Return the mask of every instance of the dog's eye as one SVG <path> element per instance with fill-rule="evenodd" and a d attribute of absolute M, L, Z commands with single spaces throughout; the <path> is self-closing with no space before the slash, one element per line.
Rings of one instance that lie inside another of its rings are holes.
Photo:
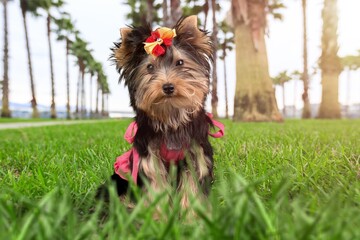
<path fill-rule="evenodd" d="M 152 64 L 148 64 L 147 66 L 147 70 L 150 72 L 152 72 L 154 69 L 154 65 Z"/>
<path fill-rule="evenodd" d="M 183 60 L 179 60 L 176 62 L 176 66 L 180 66 L 184 64 L 184 61 Z"/>

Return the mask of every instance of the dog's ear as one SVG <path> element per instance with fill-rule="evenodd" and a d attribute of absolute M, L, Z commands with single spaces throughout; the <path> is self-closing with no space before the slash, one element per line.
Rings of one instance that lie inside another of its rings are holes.
<path fill-rule="evenodd" d="M 117 48 L 114 49 L 114 54 L 117 67 L 121 68 L 128 60 L 131 57 L 132 49 L 129 45 L 127 38 L 132 29 L 128 27 L 124 28 L 122 28 L 120 29 L 121 41 Z"/>
<path fill-rule="evenodd" d="M 212 55 L 213 51 L 211 40 L 206 31 L 198 29 L 198 19 L 196 15 L 191 15 L 191 16 L 180 19 L 176 25 L 175 28 L 177 36 L 180 40 L 181 41 L 185 41 L 193 46 L 198 50 L 204 53 L 205 55 L 210 56 Z"/>

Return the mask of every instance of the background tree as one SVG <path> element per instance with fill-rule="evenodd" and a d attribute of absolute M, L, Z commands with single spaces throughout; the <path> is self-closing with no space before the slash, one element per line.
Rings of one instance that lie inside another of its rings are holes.
<path fill-rule="evenodd" d="M 324 6 L 322 12 L 323 25 L 322 32 L 322 52 L 319 65 L 321 70 L 322 86 L 322 98 L 319 110 L 318 117 L 321 118 L 341 118 L 341 112 L 340 105 L 338 99 L 338 78 L 341 71 L 341 66 L 340 59 L 337 54 L 339 48 L 337 40 L 337 29 L 338 23 L 337 4 L 337 0 L 324 0 Z"/>
<path fill-rule="evenodd" d="M 51 99 L 50 112 L 50 116 L 51 118 L 55 118 L 57 117 L 56 113 L 55 94 L 55 82 L 54 78 L 53 57 L 52 51 L 51 34 L 51 25 L 52 19 L 53 19 L 51 15 L 50 10 L 53 6 L 58 8 L 62 6 L 63 2 L 60 0 L 55 1 L 49 0 L 38 0 L 38 3 L 40 7 L 46 11 L 46 17 L 47 35 L 49 51 L 50 70 L 51 82 Z"/>
<path fill-rule="evenodd" d="M 297 82 L 299 81 L 303 81 L 302 76 L 303 78 L 303 73 L 297 70 L 294 70 L 290 75 L 291 78 L 294 82 L 294 93 L 293 106 L 294 106 L 293 111 L 293 115 L 294 119 L 296 116 L 296 112 L 297 94 L 298 92 L 297 87 Z M 310 113 L 310 119 L 311 117 L 311 110 L 309 105 Z M 303 116 L 302 118 L 304 118 Z M 309 79 L 310 81 L 310 78 Z"/>
<path fill-rule="evenodd" d="M 232 0 L 232 11 L 236 50 L 236 84 L 234 106 L 234 115 L 233 119 L 236 121 L 282 121 L 282 117 L 277 107 L 274 90 L 272 84 L 269 74 L 268 65 L 267 54 L 264 36 L 266 24 L 266 17 L 267 13 L 272 13 L 276 19 L 281 17 L 275 10 L 284 6 L 277 1 L 257 0 Z"/>
<path fill-rule="evenodd" d="M 227 51 L 232 51 L 233 49 L 234 40 L 233 35 L 230 28 L 226 22 L 227 21 L 222 21 L 220 25 L 220 30 L 222 31 L 223 35 L 222 42 L 220 42 L 219 50 L 220 49 L 222 53 L 219 58 L 223 61 L 224 77 L 224 82 L 225 102 L 225 118 L 229 118 L 228 96 L 227 83 L 227 72 L 226 63 Z"/>
<path fill-rule="evenodd" d="M 33 15 L 37 16 L 37 10 L 38 6 L 36 5 L 37 1 L 25 0 L 20 0 L 20 5 L 22 14 L 24 29 L 26 42 L 27 56 L 28 60 L 28 64 L 30 80 L 31 93 L 32 97 L 31 101 L 32 111 L 32 117 L 34 118 L 38 118 L 39 116 L 37 105 L 35 90 L 35 84 L 33 76 L 32 68 L 32 64 L 31 57 L 29 40 L 28 36 L 27 23 L 27 17 L 26 19 L 27 12 L 31 12 Z"/>
<path fill-rule="evenodd" d="M 213 59 L 212 74 L 212 80 L 211 87 L 212 85 L 211 92 L 211 101 L 212 113 L 215 118 L 219 117 L 218 116 L 217 106 L 218 106 L 217 84 L 217 57 L 218 41 L 217 37 L 218 33 L 218 25 L 216 17 L 218 7 L 216 2 L 215 0 L 211 0 L 212 18 L 213 29 L 211 38 L 212 40 L 213 46 L 216 51 L 214 51 Z"/>
<path fill-rule="evenodd" d="M 343 69 L 347 71 L 347 75 L 346 92 L 346 113 L 347 117 L 349 117 L 349 113 L 350 97 L 350 89 L 351 87 L 350 82 L 351 76 L 351 72 L 360 69 L 360 49 L 358 55 L 349 55 L 341 58 L 341 62 L 342 68 Z"/>
<path fill-rule="evenodd" d="M 66 57 L 66 91 L 67 95 L 66 106 L 66 117 L 67 119 L 71 119 L 70 105 L 70 84 L 69 65 L 69 61 L 70 47 L 73 41 L 70 38 L 70 36 L 79 34 L 79 32 L 75 29 L 74 24 L 73 24 L 69 14 L 63 12 L 61 17 L 57 19 L 58 18 L 52 18 L 55 23 L 57 27 L 56 32 L 58 41 L 65 41 Z"/>
<path fill-rule="evenodd" d="M 4 30 L 4 43 L 3 70 L 3 80 L 1 81 L 2 93 L 2 104 L 1 117 L 5 117 L 10 118 L 11 116 L 11 112 L 9 106 L 9 78 L 8 74 L 9 66 L 8 45 L 9 47 L 8 38 L 8 25 L 7 8 L 7 4 L 8 0 L 1 0 L 3 7 Z"/>
<path fill-rule="evenodd" d="M 76 118 L 80 118 L 80 112 L 83 118 L 84 112 L 84 103 L 85 91 L 84 87 L 85 75 L 86 64 L 85 60 L 88 56 L 88 52 L 87 47 L 88 43 L 86 42 L 77 35 L 74 41 L 71 45 L 70 50 L 71 54 L 76 57 L 77 60 L 76 63 L 79 68 L 79 76 L 77 86 L 76 108 L 75 111 Z M 81 96 L 81 108 L 79 112 L 79 99 Z"/>
<path fill-rule="evenodd" d="M 155 4 L 154 0 L 129 0 L 129 1 L 125 3 L 125 4 L 130 6 L 131 12 L 126 15 L 127 19 L 129 19 L 132 25 L 136 26 L 145 25 L 149 22 L 152 24 L 158 24 L 162 21 L 161 20 L 158 15 L 158 11 L 163 6 L 160 4 Z"/>
<path fill-rule="evenodd" d="M 101 64 L 96 61 L 92 56 L 91 54 L 90 56 L 87 60 L 88 62 L 87 66 L 87 70 L 90 76 L 89 83 L 89 101 L 90 99 L 89 109 L 90 117 L 94 116 L 93 115 L 93 114 L 92 107 L 93 109 L 92 102 L 93 102 L 92 100 L 93 94 L 92 96 L 93 90 L 93 77 L 95 76 L 99 63 L 101 67 Z"/>
<path fill-rule="evenodd" d="M 282 89 L 282 93 L 283 109 L 283 115 L 285 118 L 286 114 L 285 97 L 285 83 L 291 80 L 292 78 L 288 75 L 287 71 L 283 71 L 278 74 L 278 75 L 273 78 L 272 77 L 273 82 L 275 85 L 279 85 Z"/>
<path fill-rule="evenodd" d="M 306 119 L 311 118 L 311 114 L 310 103 L 308 94 L 309 84 L 308 63 L 307 39 L 307 16 L 306 12 L 307 8 L 307 0 L 302 0 L 302 5 L 303 25 L 303 69 L 302 78 L 304 91 L 303 89 L 302 99 L 304 104 L 303 108 L 302 117 L 304 119 Z"/>
<path fill-rule="evenodd" d="M 178 20 L 182 17 L 183 12 L 182 11 L 181 4 L 180 0 L 170 0 L 170 13 L 169 26 L 174 26 Z"/>

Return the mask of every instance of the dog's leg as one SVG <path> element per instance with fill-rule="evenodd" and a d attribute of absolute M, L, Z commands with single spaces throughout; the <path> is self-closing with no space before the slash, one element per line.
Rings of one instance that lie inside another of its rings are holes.
<path fill-rule="evenodd" d="M 168 171 L 165 166 L 163 161 L 149 148 L 149 155 L 146 157 L 141 159 L 140 164 L 140 169 L 141 174 L 147 180 L 149 185 L 149 189 L 144 189 L 147 195 L 149 203 L 150 202 L 154 201 L 154 196 L 165 191 L 169 191 L 170 188 Z M 166 216 L 162 213 L 161 206 L 169 203 L 169 196 L 168 194 L 158 203 L 156 211 L 154 214 L 154 219 L 158 219 L 161 216 Z M 146 184 L 143 185 L 146 187 Z"/>
<path fill-rule="evenodd" d="M 128 189 L 129 185 L 128 181 L 125 180 L 121 178 L 118 174 L 115 173 L 111 176 L 110 181 L 115 184 L 118 196 L 122 196 L 127 194 Z M 110 197 L 109 194 L 108 187 L 108 183 L 106 183 L 102 185 L 97 189 L 96 198 L 97 199 L 101 199 L 105 201 L 106 202 L 108 202 Z"/>
<path fill-rule="evenodd" d="M 191 198 L 198 199 L 202 201 L 207 196 L 209 192 L 211 187 L 212 177 L 212 171 L 213 165 L 210 157 L 205 155 L 202 147 L 196 144 L 192 144 L 194 145 L 190 148 L 186 157 L 186 166 L 180 173 L 178 188 L 178 192 L 182 195 L 181 204 L 182 207 L 185 208 L 189 207 L 190 202 Z"/>

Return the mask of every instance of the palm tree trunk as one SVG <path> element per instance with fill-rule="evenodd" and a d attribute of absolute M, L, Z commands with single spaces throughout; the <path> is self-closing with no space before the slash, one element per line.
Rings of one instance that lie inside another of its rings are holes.
<path fill-rule="evenodd" d="M 304 105 L 302 114 L 302 118 L 305 119 L 311 118 L 311 112 L 309 98 L 308 93 L 309 85 L 308 64 L 307 42 L 307 21 L 306 8 L 307 2 L 306 0 L 302 0 L 302 4 L 303 22 L 303 65 L 304 63 L 303 69 L 303 73 L 302 77 L 304 89 L 302 96 L 303 101 Z"/>
<path fill-rule="evenodd" d="M 8 58 L 9 60 L 8 53 L 8 31 L 7 10 L 7 0 L 3 0 L 4 30 L 4 55 L 3 60 L 4 64 L 4 68 L 2 88 L 2 106 L 1 117 L 5 117 L 9 118 L 11 117 L 11 113 L 9 107 L 9 87 L 8 66 Z"/>
<path fill-rule="evenodd" d="M 99 85 L 99 81 L 97 81 L 97 85 L 96 98 L 96 105 L 95 112 L 97 117 L 99 113 L 98 104 L 99 106 L 99 93 L 100 89 Z"/>
<path fill-rule="evenodd" d="M 147 10 L 146 19 L 148 23 L 152 24 L 153 22 L 154 8 L 153 3 L 154 5 L 154 0 L 147 0 L 147 8 L 148 8 Z"/>
<path fill-rule="evenodd" d="M 225 41 L 223 44 L 223 56 L 224 56 L 223 60 L 224 76 L 224 83 L 225 99 L 225 118 L 227 119 L 229 118 L 228 109 L 228 99 L 227 82 L 227 78 L 226 61 L 226 38 Z"/>
<path fill-rule="evenodd" d="M 52 96 L 51 97 L 51 112 L 50 117 L 54 119 L 58 116 L 56 116 L 55 97 L 55 85 L 54 80 L 53 61 L 52 53 L 51 36 L 51 27 L 50 29 L 51 22 L 51 18 L 50 13 L 48 13 L 47 20 L 47 32 L 49 51 L 50 64 L 51 82 L 51 92 Z"/>
<path fill-rule="evenodd" d="M 82 75 L 81 70 L 79 65 L 79 72 L 77 86 L 76 104 L 75 115 L 76 115 L 76 119 L 80 118 L 79 117 L 79 99 L 80 91 L 81 77 L 81 73 Z"/>
<path fill-rule="evenodd" d="M 346 117 L 349 118 L 350 116 L 349 112 L 350 102 L 350 90 L 351 85 L 350 83 L 351 75 L 351 71 L 350 67 L 347 71 L 347 75 L 346 88 Z"/>
<path fill-rule="evenodd" d="M 170 24 L 171 26 L 175 25 L 175 24 L 182 15 L 182 11 L 181 7 L 180 0 L 170 0 L 171 11 L 170 20 Z"/>
<path fill-rule="evenodd" d="M 71 119 L 70 108 L 70 85 L 69 68 L 69 43 L 70 45 L 69 40 L 70 39 L 66 39 L 66 80 L 67 98 L 66 108 L 67 110 L 67 116 L 66 114 L 67 119 Z"/>
<path fill-rule="evenodd" d="M 207 30 L 206 29 L 207 21 L 208 17 L 209 5 L 209 0 L 205 0 L 204 7 L 203 5 L 204 16 L 205 14 L 204 20 L 204 24 L 203 29 Z"/>
<path fill-rule="evenodd" d="M 81 74 L 81 118 L 85 118 L 86 114 L 85 97 L 85 71 L 86 70 L 82 69 Z"/>
<path fill-rule="evenodd" d="M 320 63 L 322 82 L 322 100 L 320 105 L 318 117 L 321 118 L 341 118 L 341 112 L 340 105 L 338 99 L 338 78 L 341 71 L 341 66 L 340 59 L 337 54 L 338 51 L 337 34 L 338 17 L 337 12 L 337 0 L 324 0 L 324 7 L 322 13 L 323 23 L 322 46 L 322 54 L 320 58 Z"/>
<path fill-rule="evenodd" d="M 93 85 L 92 87 L 93 83 L 93 76 L 91 73 L 90 80 L 90 85 L 89 89 L 90 99 L 90 107 L 89 105 L 90 111 L 90 117 L 92 117 L 92 112 L 93 114 L 92 107 L 92 95 L 93 89 L 92 91 Z"/>
<path fill-rule="evenodd" d="M 259 36 L 256 49 L 254 46 L 252 36 L 251 27 L 244 24 L 237 24 L 235 27 L 236 62 L 236 84 L 234 106 L 234 121 L 282 121 L 282 117 L 279 111 L 276 103 L 275 94 L 270 77 L 269 76 L 267 54 L 264 35 Z M 263 32 L 263 29 L 259 31 Z"/>
<path fill-rule="evenodd" d="M 283 83 L 281 83 L 282 91 L 283 106 L 283 116 L 285 119 L 286 115 L 286 111 L 285 98 L 285 84 Z"/>
<path fill-rule="evenodd" d="M 162 6 L 163 14 L 163 20 L 164 26 L 168 26 L 170 25 L 169 21 L 168 6 L 168 0 L 163 0 Z"/>
<path fill-rule="evenodd" d="M 101 92 L 102 96 L 101 103 L 101 116 L 105 116 L 105 111 L 104 107 L 105 107 L 104 97 L 104 93 L 102 90 L 102 94 Z"/>
<path fill-rule="evenodd" d="M 35 86 L 33 77 L 32 66 L 31 56 L 29 42 L 27 26 L 26 15 L 26 1 L 21 1 L 22 14 L 23 20 L 24 29 L 25 33 L 26 43 L 27 54 L 29 71 L 30 79 L 31 91 L 32 97 L 31 102 L 33 113 L 32 111 L 32 116 L 33 118 L 37 118 L 39 117 L 39 113 L 37 107 L 37 103 L 35 95 Z"/>
<path fill-rule="evenodd" d="M 217 50 L 218 46 L 217 35 L 218 31 L 216 17 L 216 2 L 217 1 L 213 0 L 211 1 L 212 7 L 212 16 L 213 28 L 212 39 L 214 51 L 213 58 L 214 59 L 212 73 L 212 89 L 211 93 L 212 97 L 211 101 L 212 111 L 213 116 L 216 118 L 218 117 L 217 107 L 218 105 L 217 86 Z"/>

